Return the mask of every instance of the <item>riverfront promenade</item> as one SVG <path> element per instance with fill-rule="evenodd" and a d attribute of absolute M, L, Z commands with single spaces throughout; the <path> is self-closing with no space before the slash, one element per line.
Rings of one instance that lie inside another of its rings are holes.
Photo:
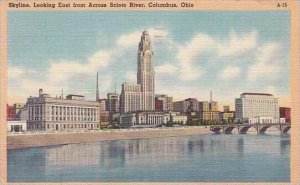
<path fill-rule="evenodd" d="M 69 144 L 94 142 L 114 140 L 121 140 L 132 139 L 147 138 L 168 137 L 177 136 L 200 135 L 207 134 L 211 133 L 209 127 L 197 126 L 190 126 L 188 127 L 178 127 L 154 128 L 132 129 L 123 129 L 103 130 L 71 132 L 43 133 L 32 133 L 9 135 L 7 137 L 7 148 L 10 149 L 49 146 Z"/>

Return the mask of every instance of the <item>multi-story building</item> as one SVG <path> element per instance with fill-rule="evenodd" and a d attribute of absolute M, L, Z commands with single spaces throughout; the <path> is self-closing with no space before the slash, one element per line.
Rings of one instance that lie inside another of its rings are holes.
<path fill-rule="evenodd" d="M 144 31 L 141 37 L 139 44 L 137 60 L 137 84 L 130 84 L 126 83 L 122 84 L 122 92 L 120 97 L 121 101 L 121 108 L 123 113 L 133 111 L 142 110 L 151 111 L 155 109 L 155 102 L 154 100 L 155 96 L 154 92 L 155 88 L 155 82 L 154 77 L 155 79 L 154 66 L 152 61 L 153 59 L 153 54 L 151 42 L 148 32 Z"/>
<path fill-rule="evenodd" d="M 199 106 L 200 112 L 205 112 L 210 111 L 210 103 L 207 101 L 201 101 L 203 102 L 199 102 Z"/>
<path fill-rule="evenodd" d="M 155 99 L 155 111 L 163 111 L 165 107 L 163 106 L 165 105 L 163 100 Z"/>
<path fill-rule="evenodd" d="M 218 103 L 214 101 L 211 101 L 210 104 L 210 111 L 218 111 Z"/>
<path fill-rule="evenodd" d="M 99 99 L 99 103 L 100 119 L 100 126 L 104 126 L 104 127 L 109 125 L 110 121 L 109 117 L 110 115 L 108 110 L 107 112 L 107 99 Z"/>
<path fill-rule="evenodd" d="M 285 118 L 285 122 L 286 122 L 290 123 L 291 121 L 291 116 L 290 111 L 291 113 L 291 108 L 287 107 L 281 107 L 279 108 L 280 114 L 280 118 Z"/>
<path fill-rule="evenodd" d="M 214 101 L 201 101 L 203 102 L 199 102 L 199 109 L 200 119 L 205 120 L 219 120 L 220 116 L 220 112 L 218 110 L 218 103 Z"/>
<path fill-rule="evenodd" d="M 159 112 L 151 111 L 133 111 L 135 112 L 130 112 L 122 114 L 121 113 L 120 120 L 120 127 L 124 128 L 133 127 L 154 127 L 158 125 L 165 124 L 169 121 L 170 121 L 170 114 L 168 113 Z"/>
<path fill-rule="evenodd" d="M 15 119 L 20 119 L 22 109 L 23 110 L 25 106 L 25 104 L 21 103 L 15 103 L 13 106 Z"/>
<path fill-rule="evenodd" d="M 189 112 L 199 112 L 199 101 L 195 98 L 189 98 L 187 99 L 186 99 L 182 101 L 178 101 L 173 103 L 173 109 L 175 112 L 179 112 L 183 114 Z"/>
<path fill-rule="evenodd" d="M 120 112 L 119 108 L 120 110 L 119 94 L 115 93 L 108 93 L 107 95 L 106 106 L 106 110 L 113 114 L 114 113 Z"/>
<path fill-rule="evenodd" d="M 121 102 L 120 100 L 121 105 L 120 108 L 121 108 L 121 112 L 124 113 L 132 111 L 136 111 L 141 110 L 141 85 L 139 84 L 135 84 L 123 83 L 122 86 L 122 90 L 120 98 Z"/>
<path fill-rule="evenodd" d="M 99 102 L 95 101 L 88 101 L 84 99 L 84 96 L 78 95 L 68 95 L 65 100 L 63 97 L 59 98 L 54 98 L 49 96 L 49 94 L 43 94 L 42 88 L 41 90 L 40 88 L 38 97 L 32 97 L 28 98 L 26 104 L 28 111 L 27 130 L 43 130 L 48 131 L 71 130 L 82 130 L 95 129 L 100 128 Z"/>
<path fill-rule="evenodd" d="M 106 105 L 106 111 L 108 111 L 109 115 L 109 122 L 111 123 L 113 120 L 113 116 L 115 113 L 119 113 L 120 111 L 120 107 L 119 94 L 115 93 L 109 93 L 107 94 Z M 101 110 L 100 113 L 101 115 Z"/>
<path fill-rule="evenodd" d="M 175 112 L 186 113 L 188 108 L 188 106 L 185 101 L 175 101 L 177 102 L 173 102 L 173 109 Z"/>
<path fill-rule="evenodd" d="M 229 105 L 225 105 L 224 107 L 223 105 L 223 112 L 229 112 L 230 110 L 230 106 Z"/>
<path fill-rule="evenodd" d="M 171 97 L 166 96 L 168 95 L 155 95 L 155 110 L 158 111 L 172 111 L 173 109 L 173 98 Z"/>
<path fill-rule="evenodd" d="M 205 120 L 219 120 L 219 111 L 209 111 L 205 112 L 200 112 L 200 119 Z"/>
<path fill-rule="evenodd" d="M 14 120 L 15 116 L 14 114 L 14 110 L 13 106 L 9 106 L 7 103 L 7 120 Z"/>
<path fill-rule="evenodd" d="M 18 120 L 27 121 L 28 119 L 28 110 L 26 106 L 24 106 L 20 111 L 19 115 Z"/>
<path fill-rule="evenodd" d="M 166 97 L 167 101 L 166 103 L 167 105 L 166 106 L 166 110 L 169 111 L 173 111 L 173 97 L 168 96 Z"/>
<path fill-rule="evenodd" d="M 260 93 L 244 93 L 240 95 L 240 98 L 236 98 L 235 101 L 235 119 L 241 121 L 246 122 L 250 119 L 253 119 L 259 117 L 264 117 L 271 118 L 276 121 L 274 122 L 279 122 L 279 113 L 278 98 L 275 98 L 272 94 Z"/>
<path fill-rule="evenodd" d="M 151 40 L 149 35 L 147 31 L 144 31 L 141 37 L 138 50 L 138 58 L 137 65 L 138 63 L 137 78 L 137 83 L 141 85 L 141 110 L 154 110 L 155 106 L 154 100 L 155 96 L 154 91 L 155 93 L 154 65 L 152 61 L 153 59 L 153 54 Z"/>
<path fill-rule="evenodd" d="M 223 112 L 220 112 L 219 115 L 219 119 L 227 122 L 233 122 L 235 113 L 234 111 L 230 111 L 230 106 L 226 105 L 228 106 L 223 106 Z"/>

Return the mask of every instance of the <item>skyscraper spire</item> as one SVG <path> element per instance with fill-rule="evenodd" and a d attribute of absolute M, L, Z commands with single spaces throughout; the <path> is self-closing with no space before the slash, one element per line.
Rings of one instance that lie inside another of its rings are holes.
<path fill-rule="evenodd" d="M 99 101 L 99 90 L 98 77 L 98 73 L 97 71 L 97 75 L 96 86 L 96 101 Z"/>
<path fill-rule="evenodd" d="M 212 103 L 212 90 L 210 90 L 210 103 Z"/>

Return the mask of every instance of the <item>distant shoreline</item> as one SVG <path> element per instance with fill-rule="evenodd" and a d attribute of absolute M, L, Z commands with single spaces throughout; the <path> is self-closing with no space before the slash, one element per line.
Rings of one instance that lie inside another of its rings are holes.
<path fill-rule="evenodd" d="M 100 131 L 84 132 L 69 132 L 51 133 L 33 134 L 29 134 L 7 135 L 7 149 L 15 149 L 28 148 L 50 146 L 70 144 L 85 143 L 105 141 L 120 140 L 134 139 L 147 138 L 172 137 L 177 136 L 202 135 L 212 133 L 209 127 L 197 126 L 191 126 L 187 127 L 181 127 L 159 128 L 145 129 L 111 130 Z"/>

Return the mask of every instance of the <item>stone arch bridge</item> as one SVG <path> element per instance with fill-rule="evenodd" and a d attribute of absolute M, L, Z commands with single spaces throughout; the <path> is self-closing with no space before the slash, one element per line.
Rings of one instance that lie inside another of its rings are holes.
<path fill-rule="evenodd" d="M 215 133 L 218 134 L 222 133 L 225 134 L 232 134 L 233 129 L 237 129 L 239 134 L 246 134 L 249 129 L 251 128 L 255 128 L 257 132 L 258 133 L 262 134 L 266 132 L 269 128 L 274 127 L 272 128 L 277 128 L 277 130 L 281 131 L 282 134 L 286 133 L 290 130 L 291 126 L 291 124 L 289 123 L 278 123 L 274 124 L 239 124 L 221 125 L 214 125 L 210 126 L 210 130 Z"/>

